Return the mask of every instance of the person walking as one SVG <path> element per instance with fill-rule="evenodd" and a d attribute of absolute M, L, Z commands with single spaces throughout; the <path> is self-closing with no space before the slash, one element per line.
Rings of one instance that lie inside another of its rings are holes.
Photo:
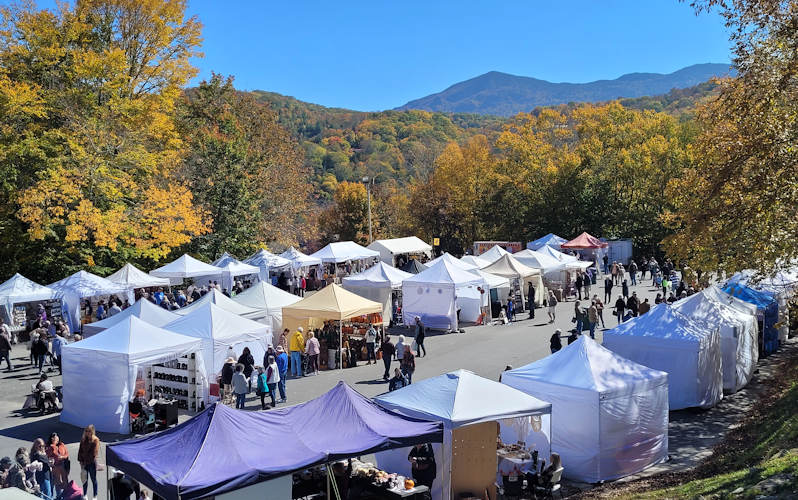
<path fill-rule="evenodd" d="M 611 277 L 607 276 L 604 281 L 604 302 L 607 303 L 611 300 L 612 294 L 613 285 L 613 281 Z"/>
<path fill-rule="evenodd" d="M 615 313 L 617 317 L 618 323 L 619 324 L 623 322 L 624 312 L 626 305 L 623 297 L 619 295 L 616 301 L 615 306 Z"/>
<path fill-rule="evenodd" d="M 235 372 L 232 379 L 232 387 L 236 400 L 236 409 L 245 409 L 246 396 L 248 391 L 249 385 L 248 381 L 243 372 L 244 370 L 244 365 L 239 362 L 236 366 Z"/>
<path fill-rule="evenodd" d="M 622 296 L 628 298 L 629 296 L 629 289 L 628 285 L 627 280 L 624 279 L 622 282 Z"/>
<path fill-rule="evenodd" d="M 376 344 L 377 332 L 373 325 L 374 324 L 369 324 L 365 337 L 366 342 L 367 358 L 367 364 L 372 364 L 372 360 L 375 365 L 376 363 L 376 349 L 375 351 Z"/>
<path fill-rule="evenodd" d="M 33 443 L 29 454 L 31 462 L 39 461 L 43 466 L 35 472 L 35 479 L 39 486 L 41 497 L 45 500 L 53 500 L 55 496 L 51 463 L 46 453 L 46 447 L 43 439 L 37 437 Z"/>
<path fill-rule="evenodd" d="M 280 403 L 284 403 L 287 399 L 286 394 L 286 381 L 288 374 L 288 356 L 285 352 L 285 350 L 282 345 L 278 345 L 276 351 L 276 356 L 275 360 L 277 365 L 280 378 L 277 385 L 280 395 Z"/>
<path fill-rule="evenodd" d="M 557 328 L 550 338 L 550 349 L 552 354 L 562 349 L 562 331 Z"/>
<path fill-rule="evenodd" d="M 45 359 L 48 353 L 48 346 L 45 337 L 46 333 L 42 331 L 33 342 L 31 348 L 35 363 L 38 368 L 38 373 L 41 374 L 43 370 Z"/>
<path fill-rule="evenodd" d="M 577 300 L 582 300 L 583 277 L 581 272 L 577 272 L 577 275 L 575 281 L 575 289 L 577 297 Z"/>
<path fill-rule="evenodd" d="M 97 500 L 98 489 L 98 485 L 96 476 L 97 472 L 97 461 L 100 450 L 100 439 L 96 436 L 94 425 L 90 424 L 85 428 L 81 438 L 78 453 L 78 461 L 81 467 L 82 488 L 84 493 L 88 497 L 88 481 L 91 480 L 93 491 L 93 500 Z"/>
<path fill-rule="evenodd" d="M 415 370 L 415 358 L 409 345 L 404 345 L 404 351 L 403 355 L 401 359 L 400 366 L 402 373 L 406 376 L 408 380 L 408 384 L 412 384 L 412 376 Z"/>
<path fill-rule="evenodd" d="M 591 339 L 595 339 L 595 329 L 597 324 L 599 320 L 598 311 L 595 301 L 592 301 L 590 306 L 588 309 L 588 314 L 589 327 Z"/>
<path fill-rule="evenodd" d="M 548 315 L 550 319 L 549 324 L 554 323 L 556 316 L 556 306 L 558 301 L 553 291 L 549 289 L 548 303 L 547 301 L 548 307 Z"/>
<path fill-rule="evenodd" d="M 511 294 L 508 298 L 506 308 L 508 321 L 513 323 L 514 319 L 514 302 Z"/>
<path fill-rule="evenodd" d="M 598 314 L 599 319 L 602 325 L 602 328 L 606 328 L 605 323 L 603 317 L 604 304 L 602 300 L 596 295 L 594 295 L 593 300 L 596 306 L 596 307 Z"/>
<path fill-rule="evenodd" d="M 574 321 L 576 326 L 576 330 L 580 335 L 583 330 L 584 322 L 584 312 L 582 308 L 579 299 L 574 304 Z"/>
<path fill-rule="evenodd" d="M 384 369 L 383 380 L 387 381 L 389 378 L 389 372 L 392 360 L 396 352 L 396 348 L 394 346 L 391 342 L 389 336 L 386 336 L 380 347 L 381 354 L 384 365 Z"/>
<path fill-rule="evenodd" d="M 631 283 L 633 286 L 637 285 L 637 277 L 638 267 L 635 261 L 633 260 L 632 259 L 630 265 L 629 270 L 629 274 L 631 279 Z"/>
<path fill-rule="evenodd" d="M 68 344 L 67 340 L 60 335 L 57 332 L 52 341 L 52 349 L 53 363 L 57 366 L 59 370 L 59 374 L 62 374 L 62 362 L 61 364 L 62 348 L 63 346 Z"/>
<path fill-rule="evenodd" d="M 0 364 L 4 359 L 7 364 L 7 371 L 9 372 L 13 371 L 14 367 L 10 359 L 10 355 L 12 347 L 10 330 L 4 322 L 2 318 L 0 318 Z"/>
<path fill-rule="evenodd" d="M 618 263 L 615 261 L 613 261 L 611 269 L 611 272 L 613 283 L 617 285 L 618 283 Z"/>
<path fill-rule="evenodd" d="M 318 376 L 318 360 L 320 352 L 320 348 L 319 341 L 311 330 L 308 334 L 308 339 L 305 346 L 305 351 L 309 359 L 308 362 L 308 372 Z"/>
<path fill-rule="evenodd" d="M 406 343 L 406 339 L 404 335 L 400 335 L 399 340 L 396 346 L 396 358 L 400 363 L 401 365 L 401 361 L 404 355 Z"/>
<path fill-rule="evenodd" d="M 291 337 L 289 342 L 290 360 L 292 377 L 300 377 L 303 375 L 301 354 L 305 349 L 305 344 L 304 329 L 300 325 Z"/>
<path fill-rule="evenodd" d="M 238 363 L 244 366 L 243 373 L 247 380 L 248 384 L 248 391 L 246 392 L 251 392 L 252 388 L 252 374 L 254 370 L 254 358 L 251 353 L 248 347 L 244 347 L 242 354 L 238 359 Z"/>
<path fill-rule="evenodd" d="M 632 292 L 632 296 L 629 297 L 627 301 L 627 308 L 634 317 L 638 316 L 639 300 L 636 294 L 636 292 Z"/>
<path fill-rule="evenodd" d="M 536 292 L 533 282 L 528 283 L 527 299 L 529 310 L 529 319 L 535 319 L 535 307 L 536 309 L 535 292 Z"/>
<path fill-rule="evenodd" d="M 280 376 L 279 368 L 274 357 L 269 355 L 268 361 L 268 365 L 265 369 L 265 381 L 271 396 L 271 406 L 273 409 L 276 405 L 276 393 L 278 385 L 281 379 Z"/>
<path fill-rule="evenodd" d="M 420 317 L 416 315 L 415 320 L 415 340 L 417 347 L 417 356 L 422 357 L 421 353 L 423 349 L 424 356 L 426 356 L 426 350 L 424 346 L 424 343 L 426 332 L 425 326 L 423 324 Z"/>
<path fill-rule="evenodd" d="M 230 404 L 233 398 L 232 385 L 232 380 L 235 370 L 236 359 L 233 357 L 227 357 L 221 371 L 220 383 L 222 390 L 222 404 Z"/>
<path fill-rule="evenodd" d="M 603 264 L 603 272 L 604 274 L 608 274 L 609 273 L 608 264 L 608 257 L 606 253 L 605 253 L 602 258 Z"/>
<path fill-rule="evenodd" d="M 261 405 L 261 410 L 266 410 L 265 397 L 269 392 L 268 387 L 266 381 L 266 374 L 264 369 L 262 366 L 258 366 L 255 368 L 257 372 L 256 397 L 257 395 L 260 399 Z"/>

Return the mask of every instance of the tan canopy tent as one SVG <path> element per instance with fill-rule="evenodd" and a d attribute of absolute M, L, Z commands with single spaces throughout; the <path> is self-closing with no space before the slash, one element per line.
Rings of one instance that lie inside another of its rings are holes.
<path fill-rule="evenodd" d="M 306 327 L 320 327 L 325 320 L 339 320 L 339 345 L 343 345 L 342 333 L 340 321 L 351 318 L 372 314 L 381 314 L 383 310 L 383 305 L 377 302 L 369 300 L 347 290 L 336 284 L 331 284 L 310 296 L 291 305 L 283 307 L 283 327 L 293 330 L 301 326 Z"/>
<path fill-rule="evenodd" d="M 511 279 L 519 279 L 522 293 L 522 299 L 526 301 L 525 295 L 527 288 L 527 284 L 531 282 L 535 289 L 535 295 L 534 300 L 537 305 L 542 305 L 543 301 L 546 296 L 541 271 L 523 264 L 509 253 L 503 255 L 490 265 L 481 269 L 485 272 Z"/>

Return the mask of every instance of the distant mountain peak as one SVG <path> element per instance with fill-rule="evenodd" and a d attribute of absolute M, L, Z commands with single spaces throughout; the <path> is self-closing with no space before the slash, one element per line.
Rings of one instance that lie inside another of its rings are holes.
<path fill-rule="evenodd" d="M 585 83 L 555 83 L 530 77 L 514 75 L 497 71 L 492 71 L 452 85 L 441 92 L 411 101 L 397 109 L 401 110 L 416 109 L 431 111 L 509 116 L 522 112 L 527 112 L 539 106 L 550 106 L 572 102 L 599 102 L 622 98 L 630 98 L 662 94 L 674 89 L 688 88 L 715 77 L 726 76 L 732 72 L 729 64 L 702 63 L 689 66 L 668 74 L 635 72 L 623 75 L 613 80 L 601 80 Z"/>

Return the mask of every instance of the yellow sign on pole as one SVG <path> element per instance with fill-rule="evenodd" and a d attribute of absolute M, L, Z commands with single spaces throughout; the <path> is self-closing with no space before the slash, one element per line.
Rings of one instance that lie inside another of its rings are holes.
<path fill-rule="evenodd" d="M 440 239 L 436 237 L 437 238 L 433 238 L 433 246 L 440 246 Z"/>

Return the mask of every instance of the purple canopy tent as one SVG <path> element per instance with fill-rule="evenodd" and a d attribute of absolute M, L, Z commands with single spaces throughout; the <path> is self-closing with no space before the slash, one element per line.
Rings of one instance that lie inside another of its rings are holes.
<path fill-rule="evenodd" d="M 380 407 L 340 381 L 333 389 L 318 398 L 296 406 L 264 412 L 242 412 L 217 403 L 178 427 L 149 436 L 107 446 L 107 464 L 119 469 L 167 500 L 188 500 L 222 494 L 315 465 L 369 453 L 431 442 L 443 442 L 442 424 L 405 417 Z"/>

